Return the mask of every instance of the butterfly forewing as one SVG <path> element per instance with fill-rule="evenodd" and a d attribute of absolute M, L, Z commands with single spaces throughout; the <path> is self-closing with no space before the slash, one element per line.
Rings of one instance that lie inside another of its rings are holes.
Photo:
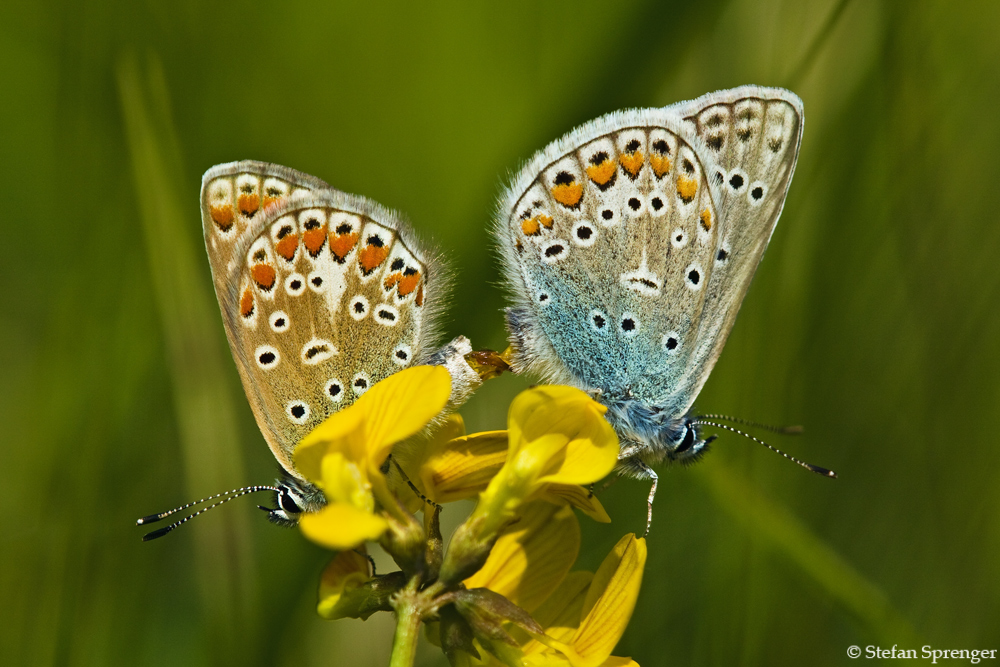
<path fill-rule="evenodd" d="M 525 168 L 506 200 L 501 232 L 506 271 L 520 305 L 508 314 L 518 353 L 516 364 L 544 372 L 552 379 L 572 382 L 613 395 L 633 395 L 654 403 L 681 377 L 695 347 L 693 325 L 700 317 L 712 271 L 719 226 L 706 171 L 680 120 L 668 113 L 647 110 L 614 114 L 593 122 L 549 146 Z"/>
<path fill-rule="evenodd" d="M 696 332 L 698 346 L 684 375 L 673 390 L 678 401 L 689 407 L 705 382 L 720 353 L 780 215 L 796 163 L 803 127 L 802 101 L 787 90 L 746 86 L 734 90 L 717 92 L 666 108 L 678 114 L 703 142 L 701 153 L 715 187 L 720 227 L 719 244 L 712 262 L 715 268 L 707 286 L 707 301 Z"/>
<path fill-rule="evenodd" d="M 287 179 L 288 195 L 264 205 L 243 223 L 235 239 L 229 240 L 212 215 L 213 194 L 228 189 L 218 183 L 230 181 L 236 193 L 241 178 L 256 177 L 260 186 L 277 176 L 243 172 L 206 176 L 203 197 L 204 222 L 215 282 L 229 340 L 254 415 L 277 460 L 294 476 L 291 453 L 296 443 L 327 416 L 353 402 L 373 384 L 425 356 L 428 337 L 424 303 L 437 286 L 429 277 L 429 255 L 421 249 L 395 214 L 365 199 L 319 187 L 307 189 L 302 181 Z"/>

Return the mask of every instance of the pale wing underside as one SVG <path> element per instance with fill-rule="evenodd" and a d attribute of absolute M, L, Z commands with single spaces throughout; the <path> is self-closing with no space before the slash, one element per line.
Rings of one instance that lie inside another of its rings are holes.
<path fill-rule="evenodd" d="M 684 375 L 673 389 L 676 402 L 686 402 L 684 409 L 688 409 L 703 386 L 720 355 L 751 281 L 779 218 L 794 171 L 803 131 L 803 104 L 795 94 L 783 89 L 744 86 L 736 89 L 711 93 L 695 100 L 680 103 L 665 108 L 683 118 L 687 127 L 701 139 L 706 149 L 701 154 L 716 188 L 720 223 L 720 241 L 717 256 L 726 256 L 724 268 L 713 275 L 708 283 L 706 301 L 697 332 L 698 346 Z"/>
<path fill-rule="evenodd" d="M 247 187 L 265 190 L 278 179 L 273 165 L 251 164 L 245 169 L 213 170 L 205 176 L 202 199 L 203 220 L 215 284 L 231 348 L 255 417 L 276 458 L 292 475 L 296 473 L 290 457 L 296 443 L 327 416 L 350 404 L 374 383 L 426 356 L 430 333 L 428 304 L 441 291 L 431 255 L 417 246 L 414 238 L 397 215 L 367 200 L 328 189 L 306 190 L 302 180 L 285 179 L 290 195 L 264 206 L 245 221 L 237 217 L 229 230 L 220 229 L 216 208 L 233 192 L 230 203 L 239 207 L 239 194 Z"/>
<path fill-rule="evenodd" d="M 694 332 L 704 306 L 706 288 L 714 271 L 719 224 L 706 172 L 698 157 L 697 138 L 685 138 L 680 119 L 656 109 L 613 114 L 593 122 L 549 146 L 524 169 L 502 205 L 499 229 L 507 276 L 518 303 L 509 315 L 520 370 L 538 370 L 550 379 L 599 390 L 610 397 L 634 397 L 656 404 L 682 377 L 697 343 Z"/>

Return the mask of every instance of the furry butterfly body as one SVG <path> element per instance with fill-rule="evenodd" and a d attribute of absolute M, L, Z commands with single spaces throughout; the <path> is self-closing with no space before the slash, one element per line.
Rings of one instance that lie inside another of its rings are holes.
<path fill-rule="evenodd" d="M 506 284 L 515 303 L 506 310 L 515 370 L 588 390 L 608 408 L 607 416 L 621 439 L 620 470 L 636 476 L 657 479 L 650 466 L 665 460 L 691 460 L 703 453 L 710 439 L 702 439 L 690 409 L 717 360 L 778 219 L 794 171 L 803 129 L 803 103 L 791 92 L 780 89 L 746 86 L 662 108 L 615 112 L 579 127 L 539 152 L 518 174 L 501 200 L 495 228 Z"/>

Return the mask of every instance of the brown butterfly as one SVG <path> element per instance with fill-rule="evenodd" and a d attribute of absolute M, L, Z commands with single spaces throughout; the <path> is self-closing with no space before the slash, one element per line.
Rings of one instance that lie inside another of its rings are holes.
<path fill-rule="evenodd" d="M 298 441 L 328 416 L 352 404 L 365 391 L 394 372 L 416 364 L 445 365 L 454 380 L 450 408 L 461 404 L 482 380 L 463 358 L 472 348 L 463 336 L 436 351 L 433 346 L 448 286 L 438 254 L 418 240 L 402 216 L 366 198 L 337 191 L 315 177 L 282 166 L 249 160 L 215 166 L 202 177 L 201 206 L 204 234 L 216 292 L 231 350 L 258 426 L 284 473 L 275 486 L 249 486 L 206 499 L 222 499 L 203 511 L 244 494 L 267 489 L 276 493 L 276 508 L 264 508 L 273 522 L 292 526 L 301 512 L 318 510 L 325 502 L 323 494 L 296 471 L 291 455 Z M 201 512 L 147 535 L 144 539 L 157 538 Z M 191 505 L 138 520 L 140 524 L 151 523 Z"/>

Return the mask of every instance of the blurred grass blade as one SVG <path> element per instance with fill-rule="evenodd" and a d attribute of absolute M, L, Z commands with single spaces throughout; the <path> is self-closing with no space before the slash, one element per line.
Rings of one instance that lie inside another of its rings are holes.
<path fill-rule="evenodd" d="M 763 497 L 758 489 L 752 487 L 730 471 L 716 464 L 698 478 L 704 481 L 717 503 L 747 528 L 798 565 L 833 598 L 866 625 L 875 636 L 888 645 L 920 646 L 919 637 L 911 625 L 892 605 L 881 590 L 857 571 L 832 548 L 806 526 L 786 508 Z"/>
<path fill-rule="evenodd" d="M 800 88 L 802 81 L 812 68 L 822 48 L 826 43 L 851 0 L 839 0 L 838 4 L 832 9 L 821 27 L 817 32 L 794 72 L 788 79 L 785 87 L 793 91 Z"/>
<path fill-rule="evenodd" d="M 198 223 L 197 190 L 185 191 L 176 133 L 171 121 L 165 79 L 155 57 L 144 71 L 132 53 L 118 59 L 117 79 L 143 235 L 165 344 L 186 475 L 185 489 L 188 497 L 200 497 L 245 484 L 245 480 L 230 386 L 227 381 L 228 360 L 221 343 L 219 318 L 204 267 L 204 250 L 192 238 L 192 227 Z M 249 542 L 246 507 L 233 506 L 202 516 L 175 538 L 195 540 L 195 560 L 190 566 L 198 572 L 206 634 L 213 646 L 211 663 L 244 663 L 253 655 L 254 619 L 258 608 L 252 552 Z M 136 507 L 136 515 L 150 510 Z"/>

